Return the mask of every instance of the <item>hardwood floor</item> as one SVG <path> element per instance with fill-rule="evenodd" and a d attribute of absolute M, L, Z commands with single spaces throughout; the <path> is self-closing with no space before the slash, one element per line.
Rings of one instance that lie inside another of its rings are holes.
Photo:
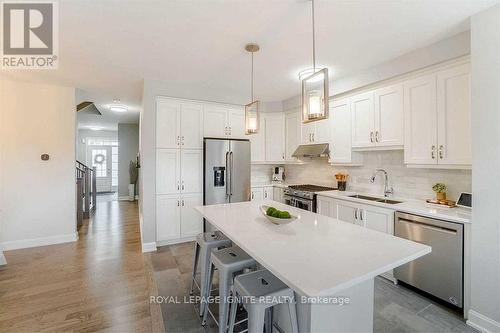
<path fill-rule="evenodd" d="M 85 332 L 101 331 L 132 332 L 164 332 L 163 323 L 159 306 L 149 303 L 149 296 L 157 294 L 150 254 L 141 254 L 141 246 L 137 203 L 112 201 L 114 202 L 100 202 L 95 215 L 90 221 L 86 221 L 79 232 L 79 242 L 4 252 L 9 265 L 0 268 L 0 332 L 47 332 L 62 331 Z"/>

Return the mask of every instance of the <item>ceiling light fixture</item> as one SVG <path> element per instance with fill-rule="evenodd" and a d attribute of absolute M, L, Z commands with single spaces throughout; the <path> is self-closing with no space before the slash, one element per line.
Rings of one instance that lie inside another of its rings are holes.
<path fill-rule="evenodd" d="M 128 111 L 128 107 L 122 104 L 112 104 L 114 105 L 110 105 L 109 109 L 112 111 L 121 113 L 126 112 Z"/>
<path fill-rule="evenodd" d="M 245 132 L 247 135 L 254 134 L 258 133 L 259 129 L 259 119 L 260 115 L 259 106 L 259 101 L 254 100 L 254 53 L 259 51 L 260 47 L 254 43 L 250 43 L 245 46 L 245 50 L 251 53 L 251 102 L 245 106 Z"/>
<path fill-rule="evenodd" d="M 306 73 L 303 73 L 305 77 L 302 78 L 302 122 L 305 123 L 316 121 L 328 118 L 328 98 L 329 94 L 328 83 L 328 69 L 326 68 L 316 71 L 315 33 L 315 0 L 311 0 L 312 4 L 312 52 L 313 64 L 312 71 L 306 76 Z"/>

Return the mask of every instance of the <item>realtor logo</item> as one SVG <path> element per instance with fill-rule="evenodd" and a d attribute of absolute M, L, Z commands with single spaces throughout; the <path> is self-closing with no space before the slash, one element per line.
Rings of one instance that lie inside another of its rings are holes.
<path fill-rule="evenodd" d="M 53 2 L 2 2 L 2 24 L 3 30 L 2 37 L 2 54 L 1 65 L 2 69 L 56 69 L 58 63 L 57 50 L 58 52 L 57 35 L 58 30 L 57 21 L 57 3 Z"/>

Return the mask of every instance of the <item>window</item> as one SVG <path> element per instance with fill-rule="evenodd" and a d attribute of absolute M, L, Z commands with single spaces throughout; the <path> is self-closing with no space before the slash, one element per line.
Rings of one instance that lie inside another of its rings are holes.
<path fill-rule="evenodd" d="M 118 186 L 118 146 L 113 146 L 112 149 L 112 186 Z"/>
<path fill-rule="evenodd" d="M 92 152 L 91 159 L 92 157 L 91 163 L 92 161 L 92 168 L 95 168 L 96 172 L 96 177 L 106 177 L 107 175 L 107 150 L 105 149 L 93 149 Z"/>

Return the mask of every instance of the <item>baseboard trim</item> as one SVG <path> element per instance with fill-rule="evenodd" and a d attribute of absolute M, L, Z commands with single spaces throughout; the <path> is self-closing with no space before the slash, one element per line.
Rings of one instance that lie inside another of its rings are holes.
<path fill-rule="evenodd" d="M 473 310 L 469 310 L 467 324 L 472 327 L 482 332 L 487 333 L 500 333 L 500 323 L 492 319 Z"/>
<path fill-rule="evenodd" d="M 74 242 L 78 240 L 78 233 L 76 232 L 71 234 L 58 235 L 46 237 L 20 240 L 4 242 L 0 244 L 3 251 L 13 250 L 20 249 L 43 246 L 59 244 L 63 243 Z"/>
<path fill-rule="evenodd" d="M 119 196 L 118 199 L 118 201 L 129 201 L 129 197 L 127 196 Z M 137 194 L 135 197 L 135 200 L 138 200 L 139 198 L 139 197 Z"/>
<path fill-rule="evenodd" d="M 156 244 L 158 246 L 164 246 L 178 244 L 182 243 L 189 242 L 196 240 L 196 236 L 191 236 L 187 237 L 169 240 L 157 241 Z"/>
<path fill-rule="evenodd" d="M 153 252 L 157 250 L 156 244 L 155 242 L 152 242 L 148 243 L 143 243 L 142 246 L 142 252 L 144 253 L 149 252 Z"/>
<path fill-rule="evenodd" d="M 0 266 L 8 264 L 7 263 L 6 259 L 2 251 L 0 249 Z"/>

